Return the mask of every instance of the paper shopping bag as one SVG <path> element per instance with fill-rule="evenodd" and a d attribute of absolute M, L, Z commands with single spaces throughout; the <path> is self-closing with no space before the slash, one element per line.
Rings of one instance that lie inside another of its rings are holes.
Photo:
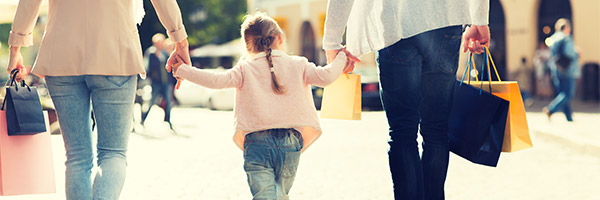
<path fill-rule="evenodd" d="M 477 82 L 473 83 L 473 86 L 482 88 L 487 91 L 492 93 L 497 96 L 510 102 L 504 139 L 502 151 L 505 152 L 512 152 L 533 147 L 529 132 L 525 110 L 517 81 L 502 81 L 499 76 L 491 55 L 486 47 L 484 55 L 486 59 L 483 66 L 487 66 L 489 72 L 491 72 L 490 67 L 490 63 L 493 68 L 498 81 L 485 81 L 480 84 Z M 488 74 L 490 80 L 492 79 L 491 73 Z"/>
<path fill-rule="evenodd" d="M 522 99 L 517 81 L 492 81 L 492 94 L 510 102 L 506 125 L 502 152 L 513 152 L 528 148 L 532 148 L 533 146 L 529 131 L 524 105 Z M 488 82 L 484 81 L 482 88 L 487 91 L 489 91 Z M 472 85 L 476 87 L 480 87 L 480 84 L 476 82 L 472 82 Z"/>
<path fill-rule="evenodd" d="M 330 85 L 324 88 L 321 109 L 321 117 L 324 118 L 340 119 L 353 120 L 361 120 L 361 111 L 362 107 L 361 100 L 361 82 L 360 75 L 354 74 L 342 74 Z"/>
<path fill-rule="evenodd" d="M 448 123 L 448 131 L 450 151 L 472 162 L 488 166 L 496 166 L 501 153 L 509 106 L 509 102 L 481 89 L 481 82 L 479 82 L 479 87 L 474 87 L 471 83 L 469 73 L 473 59 L 471 54 L 467 63 L 467 67 L 460 81 L 457 80 L 454 91 L 453 102 Z M 468 73 L 468 78 L 465 82 L 465 77 Z M 485 66 L 481 68 L 485 71 Z M 491 83 L 488 87 L 492 87 Z"/>
<path fill-rule="evenodd" d="M 35 87 L 30 87 L 22 80 L 20 84 L 15 80 L 18 70 L 13 70 L 9 84 L 6 88 L 6 95 L 1 109 L 6 111 L 6 119 L 8 135 L 31 135 L 47 131 L 39 97 Z"/>
<path fill-rule="evenodd" d="M 454 99 L 449 120 L 449 139 L 450 151 L 472 162 L 488 166 L 496 166 L 501 152 L 502 147 L 509 104 L 509 102 L 496 96 L 465 83 L 461 84 L 457 80 L 454 93 Z"/>
<path fill-rule="evenodd" d="M 4 196 L 9 195 L 35 194 L 48 193 L 55 193 L 56 191 L 53 160 L 50 133 L 46 131 L 35 135 L 29 135 L 9 136 L 7 132 L 6 115 L 6 111 L 0 111 L 0 195 Z M 49 131 L 48 116 L 47 112 L 43 112 L 46 123 L 45 128 Z"/>

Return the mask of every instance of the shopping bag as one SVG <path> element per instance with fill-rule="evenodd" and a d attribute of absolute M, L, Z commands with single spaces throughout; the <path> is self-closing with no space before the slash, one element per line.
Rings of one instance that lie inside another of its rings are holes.
<path fill-rule="evenodd" d="M 529 131 L 525 110 L 519 87 L 517 81 L 502 81 L 498 75 L 494 62 L 488 49 L 486 48 L 485 56 L 487 57 L 486 61 L 486 65 L 489 71 L 490 64 L 496 72 L 496 76 L 498 77 L 498 81 L 489 81 L 477 82 L 479 81 L 472 82 L 472 86 L 478 87 L 490 92 L 489 88 L 492 88 L 492 94 L 510 102 L 502 150 L 502 152 L 513 152 L 528 148 L 532 148 L 533 146 Z M 492 87 L 488 87 L 490 83 Z"/>
<path fill-rule="evenodd" d="M 29 135 L 9 136 L 7 131 L 6 116 L 6 111 L 0 111 L 0 195 L 4 196 L 11 195 L 55 193 L 56 189 L 50 133 L 46 131 L 35 135 Z M 43 114 L 46 122 L 48 122 L 48 114 L 44 110 Z M 49 124 L 45 123 L 47 130 L 49 130 Z"/>
<path fill-rule="evenodd" d="M 321 117 L 324 118 L 340 119 L 353 120 L 361 120 L 361 111 L 362 107 L 361 100 L 361 82 L 360 75 L 354 74 L 341 74 L 331 85 L 324 87 L 321 109 Z"/>
<path fill-rule="evenodd" d="M 496 166 L 501 152 L 506 124 L 509 102 L 481 89 L 471 85 L 469 81 L 463 82 L 465 75 L 463 74 L 463 80 L 456 82 L 454 93 L 454 98 L 449 120 L 448 133 L 450 151 L 474 163 L 490 166 Z M 468 66 L 465 73 L 470 70 Z M 468 63 L 470 67 L 471 58 Z"/>
<path fill-rule="evenodd" d="M 9 83 L 6 88 L 6 95 L 1 109 L 6 111 L 6 119 L 8 135 L 31 135 L 47 131 L 45 124 L 44 116 L 42 111 L 42 107 L 40 101 L 37 91 L 35 87 L 30 87 L 22 80 L 20 84 L 15 81 L 18 70 L 13 70 Z"/>

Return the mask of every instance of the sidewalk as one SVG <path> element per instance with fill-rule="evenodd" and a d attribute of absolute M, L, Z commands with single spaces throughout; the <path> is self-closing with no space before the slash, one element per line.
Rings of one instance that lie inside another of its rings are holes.
<path fill-rule="evenodd" d="M 549 119 L 541 109 L 548 104 L 551 100 L 540 100 L 536 99 L 534 103 L 531 107 L 527 108 L 527 120 L 532 134 L 540 134 L 549 139 L 562 144 L 572 149 L 580 151 L 581 153 L 592 154 L 600 157 L 600 103 L 596 102 L 588 102 L 576 101 L 572 102 L 572 107 L 574 111 L 573 118 L 574 122 L 568 122 L 562 112 L 554 113 Z"/>

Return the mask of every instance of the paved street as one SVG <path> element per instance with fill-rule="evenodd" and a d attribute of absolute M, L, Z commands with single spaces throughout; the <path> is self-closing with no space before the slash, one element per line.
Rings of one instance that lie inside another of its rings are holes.
<path fill-rule="evenodd" d="M 172 115 L 177 133 L 170 132 L 167 124 L 161 122 L 162 110 L 153 108 L 145 128 L 131 135 L 129 157 L 128 177 L 121 199 L 165 200 L 226 199 L 251 199 L 242 165 L 242 153 L 231 140 L 233 132 L 232 123 L 233 113 L 228 111 L 212 111 L 201 108 L 175 108 Z M 497 168 L 476 165 L 452 154 L 446 187 L 447 199 L 528 199 L 600 199 L 600 129 L 598 125 L 600 118 L 598 112 L 576 113 L 574 123 L 567 123 L 559 112 L 550 121 L 537 107 L 527 113 L 535 148 L 513 153 L 503 153 Z M 392 199 L 392 185 L 387 162 L 387 132 L 384 112 L 364 112 L 362 121 L 351 121 L 322 119 L 323 136 L 303 154 L 291 194 L 292 199 L 308 200 L 319 199 L 327 200 L 336 199 Z M 64 153 L 61 135 L 52 135 L 57 181 L 57 194 L 8 197 L 0 197 L 7 200 L 38 199 L 64 199 Z"/>

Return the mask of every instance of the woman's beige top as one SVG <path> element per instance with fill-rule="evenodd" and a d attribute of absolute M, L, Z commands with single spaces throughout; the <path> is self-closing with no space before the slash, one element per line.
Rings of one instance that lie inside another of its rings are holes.
<path fill-rule="evenodd" d="M 39 75 L 59 76 L 80 75 L 131 75 L 140 74 L 145 77 L 145 71 L 142 65 L 142 50 L 134 17 L 133 0 L 49 0 L 48 22 L 32 72 Z M 32 33 L 38 14 L 42 0 L 20 0 L 18 5 L 8 43 L 13 46 L 32 46 Z M 176 41 L 181 41 L 187 37 L 182 21 L 181 14 L 176 0 L 151 0 L 160 20 L 170 37 Z"/>

